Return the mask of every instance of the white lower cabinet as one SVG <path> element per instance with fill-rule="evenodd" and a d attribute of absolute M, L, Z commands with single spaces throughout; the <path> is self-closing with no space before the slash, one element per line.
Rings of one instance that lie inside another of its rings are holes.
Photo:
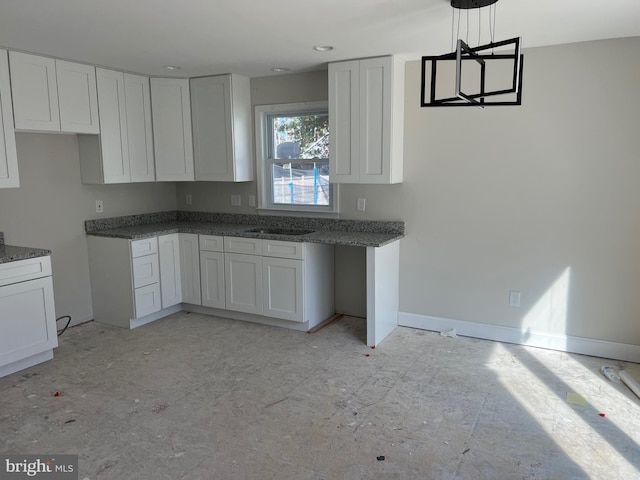
<path fill-rule="evenodd" d="M 141 318 L 154 313 L 160 311 L 161 307 L 161 292 L 159 283 L 155 283 L 141 287 L 135 289 L 134 293 L 135 299 L 135 318 Z"/>
<path fill-rule="evenodd" d="M 161 300 L 162 308 L 167 308 L 171 306 L 181 304 L 182 298 L 181 265 L 179 239 L 179 233 L 164 235 L 158 237 L 159 262 L 160 266 L 160 278 Z"/>
<path fill-rule="evenodd" d="M 201 304 L 207 307 L 225 309 L 226 305 L 225 266 L 224 247 L 224 239 L 222 236 L 210 235 L 199 235 L 200 274 L 201 296 Z"/>
<path fill-rule="evenodd" d="M 224 237 L 226 288 L 226 308 L 230 310 L 261 315 L 267 317 L 298 322 L 309 322 L 310 327 L 315 326 L 335 313 L 333 288 L 334 258 L 332 246 L 307 243 Z"/>
<path fill-rule="evenodd" d="M 0 377 L 5 376 L 53 358 L 53 348 L 57 347 L 56 319 L 50 257 L 41 257 L 0 264 Z"/>
<path fill-rule="evenodd" d="M 230 310 L 247 313 L 262 315 L 263 311 L 263 300 L 262 257 L 260 256 L 243 254 L 225 253 L 225 266 L 226 308 Z"/>
<path fill-rule="evenodd" d="M 226 305 L 225 290 L 225 259 L 223 251 L 223 236 L 199 235 L 200 261 L 200 276 L 202 299 L 202 305 L 208 307 L 224 309 Z"/>
<path fill-rule="evenodd" d="M 296 260 L 264 257 L 263 262 L 263 283 L 264 291 L 263 314 L 267 316 L 300 322 L 304 321 L 303 314 L 303 271 L 304 265 L 302 260 Z"/>
<path fill-rule="evenodd" d="M 239 313 L 230 318 L 270 322 L 275 325 L 288 326 L 280 320 L 305 323 L 304 328 L 312 328 L 335 313 L 333 284 L 334 268 L 333 246 L 308 243 L 278 241 L 249 238 L 177 233 L 136 240 L 89 236 L 88 240 L 94 314 L 94 320 L 130 328 L 136 327 L 170 314 L 183 308 L 183 304 L 196 305 Z"/>
<path fill-rule="evenodd" d="M 89 260 L 94 320 L 127 328 L 135 328 L 179 310 L 179 302 L 174 305 L 176 285 L 180 286 L 180 269 L 177 233 L 173 239 L 173 235 L 160 236 L 160 244 L 157 237 L 132 240 L 104 237 L 88 236 Z M 163 281 L 166 286 L 164 290 L 164 307 L 162 287 Z M 176 269 L 178 279 L 176 284 Z"/>
<path fill-rule="evenodd" d="M 180 259 L 180 268 L 182 284 L 182 301 L 189 304 L 202 305 L 200 282 L 200 265 L 199 234 L 179 233 Z"/>

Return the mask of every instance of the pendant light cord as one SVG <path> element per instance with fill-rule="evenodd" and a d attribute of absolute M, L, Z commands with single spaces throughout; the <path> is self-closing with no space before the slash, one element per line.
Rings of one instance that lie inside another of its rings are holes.
<path fill-rule="evenodd" d="M 466 9 L 466 18 L 467 16 L 466 23 L 466 40 L 467 46 L 469 43 L 469 9 Z"/>
<path fill-rule="evenodd" d="M 451 31 L 451 51 L 453 51 L 454 47 L 454 36 L 455 12 L 456 8 L 451 8 L 452 12 Z"/>
<path fill-rule="evenodd" d="M 478 9 L 478 41 L 477 45 L 480 46 L 481 42 L 481 10 L 483 9 Z"/>

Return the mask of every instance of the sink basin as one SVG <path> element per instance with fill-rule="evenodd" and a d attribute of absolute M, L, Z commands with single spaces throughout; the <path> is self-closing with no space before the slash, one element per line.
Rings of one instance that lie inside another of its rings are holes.
<path fill-rule="evenodd" d="M 252 233 L 259 233 L 275 235 L 294 235 L 292 236 L 301 235 L 305 235 L 313 232 L 312 230 L 296 229 L 267 228 L 254 228 L 246 231 Z"/>

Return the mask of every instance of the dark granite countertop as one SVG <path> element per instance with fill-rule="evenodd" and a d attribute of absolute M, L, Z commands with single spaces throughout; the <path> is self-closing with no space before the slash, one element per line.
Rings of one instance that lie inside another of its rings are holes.
<path fill-rule="evenodd" d="M 144 216 L 128 217 L 118 217 L 103 220 L 99 223 L 92 221 L 85 222 L 85 227 L 88 235 L 130 239 L 135 239 L 174 233 L 187 233 L 267 239 L 364 247 L 379 247 L 404 238 L 404 222 L 396 222 L 322 220 L 297 217 L 282 217 L 274 216 L 270 218 L 243 215 L 237 217 L 227 214 L 195 214 L 190 217 L 181 212 L 173 218 L 166 214 L 150 214 L 149 220 L 156 220 L 149 223 L 130 224 L 134 221 L 145 221 Z M 256 228 L 279 228 L 312 230 L 312 232 L 304 235 L 286 235 L 247 231 Z"/>
<path fill-rule="evenodd" d="M 2 244 L 0 247 L 0 264 L 5 263 L 43 256 L 47 256 L 51 254 L 50 250 L 35 248 L 16 246 Z"/>

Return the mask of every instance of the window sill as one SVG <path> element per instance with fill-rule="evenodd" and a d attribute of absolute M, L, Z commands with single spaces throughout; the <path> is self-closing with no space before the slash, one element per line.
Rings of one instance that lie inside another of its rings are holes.
<path fill-rule="evenodd" d="M 258 215 L 278 215 L 298 217 L 330 218 L 339 219 L 339 211 L 319 211 L 311 209 L 307 210 L 299 208 L 295 209 L 281 209 L 258 207 L 256 210 Z"/>

